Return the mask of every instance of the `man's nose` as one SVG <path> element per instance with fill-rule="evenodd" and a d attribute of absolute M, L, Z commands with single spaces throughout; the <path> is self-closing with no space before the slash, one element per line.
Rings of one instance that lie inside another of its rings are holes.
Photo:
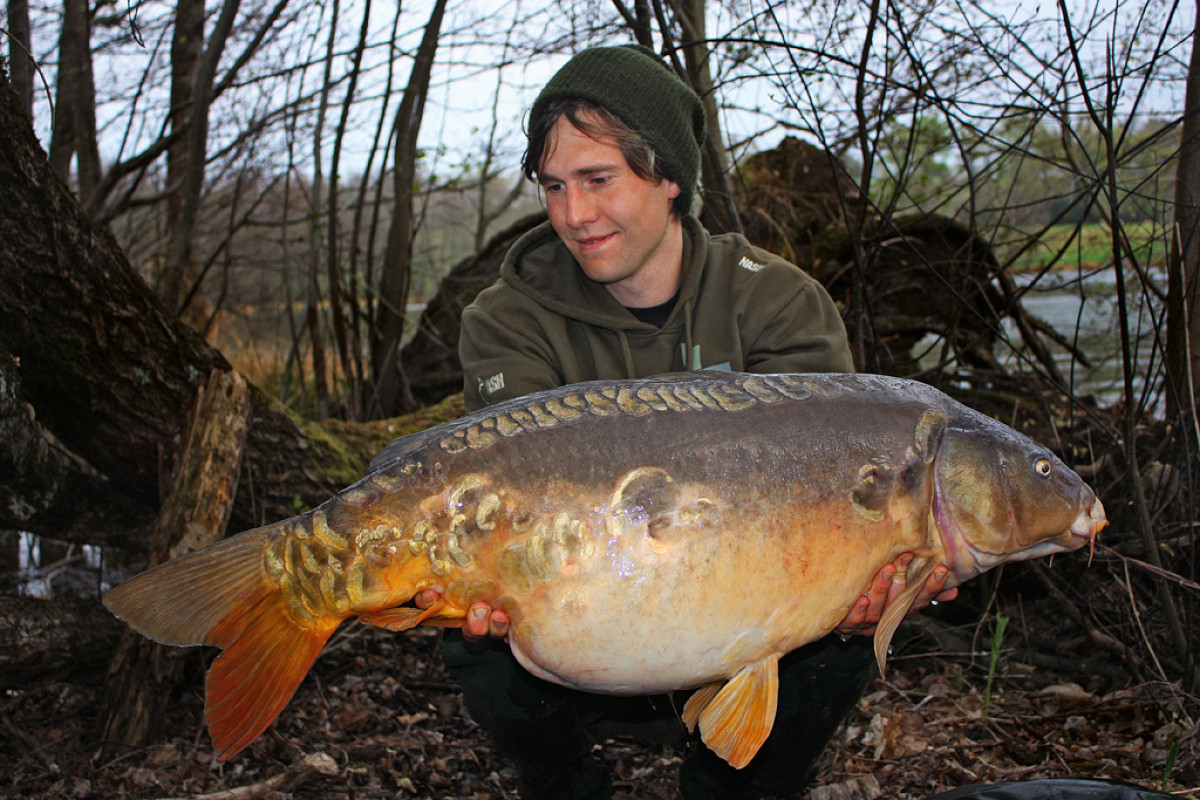
<path fill-rule="evenodd" d="M 577 228 L 594 220 L 596 216 L 596 206 L 594 198 L 588 192 L 581 188 L 568 186 L 566 192 L 566 223 L 573 228 Z"/>

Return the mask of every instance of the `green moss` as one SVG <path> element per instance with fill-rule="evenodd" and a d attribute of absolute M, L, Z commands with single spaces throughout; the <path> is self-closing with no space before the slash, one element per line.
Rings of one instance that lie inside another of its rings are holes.
<path fill-rule="evenodd" d="M 392 440 L 459 418 L 464 413 L 462 394 L 456 394 L 433 406 L 399 417 L 368 422 L 355 422 L 339 420 L 313 421 L 300 421 L 300 426 L 312 444 L 309 450 L 315 469 L 340 485 L 347 486 L 360 480 L 365 474 L 370 460 Z"/>

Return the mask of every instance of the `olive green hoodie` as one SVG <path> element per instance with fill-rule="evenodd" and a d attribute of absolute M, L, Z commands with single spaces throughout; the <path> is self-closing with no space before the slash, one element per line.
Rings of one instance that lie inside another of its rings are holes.
<path fill-rule="evenodd" d="M 844 372 L 854 370 L 841 317 L 824 287 L 798 268 L 732 234 L 712 236 L 691 215 L 683 219 L 684 244 L 682 285 L 674 307 L 662 328 L 639 320 L 601 285 L 587 278 L 547 222 L 514 243 L 501 267 L 499 279 L 463 311 L 460 349 L 467 411 L 538 391 L 587 380 L 635 378 L 682 370 L 716 368 L 753 372 Z"/>

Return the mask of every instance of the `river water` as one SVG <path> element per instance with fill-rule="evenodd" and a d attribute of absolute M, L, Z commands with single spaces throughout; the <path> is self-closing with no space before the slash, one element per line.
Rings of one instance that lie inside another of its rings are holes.
<path fill-rule="evenodd" d="M 1082 365 L 1064 348 L 1048 343 L 1057 365 L 1076 393 L 1092 393 L 1102 407 L 1122 399 L 1124 382 L 1116 278 L 1111 268 L 1086 274 L 1050 273 L 1040 277 L 1022 298 L 1024 309 L 1068 338 L 1090 360 L 1090 366 Z M 1148 365 L 1161 363 L 1161 354 L 1151 358 L 1156 326 L 1162 323 L 1162 304 L 1152 292 L 1144 287 L 1136 274 L 1130 273 L 1125 277 L 1134 392 L 1140 392 L 1144 386 Z M 1160 270 L 1150 270 L 1149 279 L 1154 286 L 1165 288 L 1166 274 Z M 1006 365 L 1012 366 L 1017 359 L 1009 348 L 1001 347 L 997 354 Z M 1019 335 L 1011 321 L 1006 321 L 1005 334 L 1013 343 L 1019 343 Z M 1017 276 L 1018 287 L 1029 287 L 1035 275 Z"/>

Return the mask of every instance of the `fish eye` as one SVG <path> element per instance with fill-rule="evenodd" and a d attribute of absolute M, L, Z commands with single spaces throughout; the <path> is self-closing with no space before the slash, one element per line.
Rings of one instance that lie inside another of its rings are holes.
<path fill-rule="evenodd" d="M 1037 460 L 1034 465 L 1035 472 L 1044 477 L 1048 477 L 1051 473 L 1053 468 L 1051 462 L 1047 459 L 1043 458 Z"/>

